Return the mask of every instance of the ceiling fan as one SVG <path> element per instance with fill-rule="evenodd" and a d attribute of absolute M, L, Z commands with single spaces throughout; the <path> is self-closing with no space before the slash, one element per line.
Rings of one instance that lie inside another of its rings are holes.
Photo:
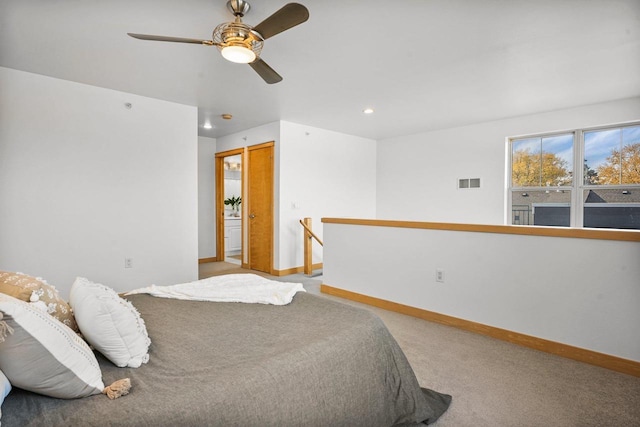
<path fill-rule="evenodd" d="M 253 27 L 242 22 L 242 17 L 250 10 L 250 4 L 243 0 L 230 0 L 226 3 L 228 8 L 235 17 L 235 21 L 220 24 L 213 31 L 212 40 L 172 37 L 132 33 L 126 33 L 132 37 L 144 40 L 173 42 L 199 44 L 218 47 L 223 57 L 231 62 L 242 63 L 247 63 L 269 84 L 280 82 L 282 78 L 279 74 L 263 61 L 260 55 L 265 40 L 308 20 L 309 13 L 306 7 L 297 3 L 291 3 L 287 4 L 257 25 Z"/>

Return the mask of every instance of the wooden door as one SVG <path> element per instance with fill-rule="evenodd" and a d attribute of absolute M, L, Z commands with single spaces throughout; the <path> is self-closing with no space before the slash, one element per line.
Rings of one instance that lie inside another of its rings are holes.
<path fill-rule="evenodd" d="M 249 268 L 255 270 L 272 274 L 273 258 L 273 197 L 274 188 L 273 181 L 274 169 L 273 156 L 274 142 L 248 147 L 248 224 Z"/>

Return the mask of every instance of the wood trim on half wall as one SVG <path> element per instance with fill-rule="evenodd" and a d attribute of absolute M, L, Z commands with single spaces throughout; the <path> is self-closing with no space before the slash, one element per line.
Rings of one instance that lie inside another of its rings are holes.
<path fill-rule="evenodd" d="M 389 227 L 423 229 L 490 233 L 572 238 L 579 238 L 605 240 L 640 242 L 640 230 L 597 229 L 583 228 L 507 225 L 491 225 L 475 224 L 405 221 L 365 219 L 343 218 L 321 218 L 322 223 L 342 224 L 368 226 Z"/>
<path fill-rule="evenodd" d="M 417 308 L 373 297 L 345 290 L 322 284 L 320 288 L 321 292 L 376 307 L 433 322 L 480 334 L 515 344 L 597 366 L 637 377 L 640 377 L 640 362 L 626 359 L 564 344 L 478 323 Z"/>

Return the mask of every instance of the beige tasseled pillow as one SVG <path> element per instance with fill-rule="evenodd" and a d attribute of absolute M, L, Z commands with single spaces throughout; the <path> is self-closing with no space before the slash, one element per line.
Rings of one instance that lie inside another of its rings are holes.
<path fill-rule="evenodd" d="M 67 302 L 60 298 L 57 290 L 51 285 L 41 278 L 34 277 L 21 273 L 4 271 L 0 270 L 0 292 L 20 300 L 37 304 L 44 309 L 52 316 L 76 332 L 80 331 L 79 330 L 73 315 L 72 309 Z"/>

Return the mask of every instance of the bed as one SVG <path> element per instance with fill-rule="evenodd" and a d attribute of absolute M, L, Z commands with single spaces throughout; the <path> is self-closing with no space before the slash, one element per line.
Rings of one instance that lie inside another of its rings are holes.
<path fill-rule="evenodd" d="M 414 373 L 400 348 L 381 320 L 374 313 L 319 296 L 298 291 L 290 304 L 282 306 L 223 302 L 188 301 L 159 298 L 143 294 L 126 296 L 145 321 L 151 342 L 148 362 L 137 368 L 119 368 L 96 352 L 105 385 L 126 376 L 130 378 L 132 387 L 128 395 L 112 401 L 100 395 L 68 400 L 43 396 L 14 387 L 2 405 L 2 426 L 186 426 L 378 426 L 409 425 L 434 422 L 449 406 L 451 397 L 419 386 Z"/>

